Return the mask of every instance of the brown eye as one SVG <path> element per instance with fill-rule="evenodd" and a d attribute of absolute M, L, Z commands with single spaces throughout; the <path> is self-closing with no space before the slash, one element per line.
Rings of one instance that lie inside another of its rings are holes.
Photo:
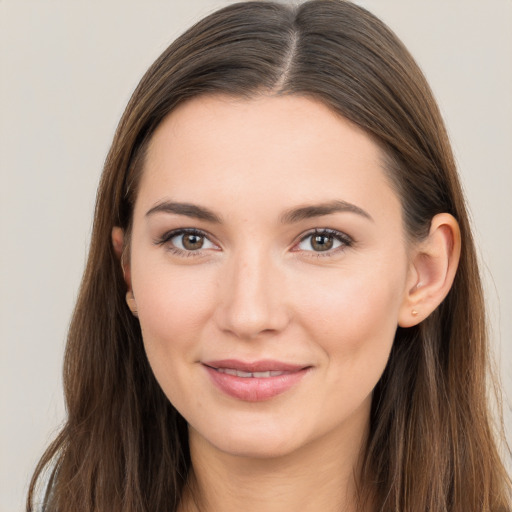
<path fill-rule="evenodd" d="M 184 249 L 189 250 L 197 250 L 202 248 L 204 244 L 204 237 L 196 234 L 183 234 L 182 237 L 182 244 Z"/>
<path fill-rule="evenodd" d="M 352 246 L 352 239 L 347 235 L 339 231 L 328 229 L 323 229 L 321 230 L 317 230 L 303 237 L 297 247 L 301 251 L 313 253 L 326 253 L 326 255 L 330 255 L 336 253 L 338 248 L 339 249 Z"/>
<path fill-rule="evenodd" d="M 334 239 L 332 235 L 326 235 L 320 234 L 318 235 L 313 235 L 311 238 L 311 247 L 316 251 L 326 251 L 330 249 L 334 246 Z"/>
<path fill-rule="evenodd" d="M 166 235 L 157 243 L 164 245 L 169 245 L 177 250 L 185 253 L 200 252 L 203 250 L 214 249 L 218 248 L 215 244 L 211 242 L 207 235 L 201 231 L 193 229 L 189 230 L 180 229 L 182 230 L 177 230 Z"/>

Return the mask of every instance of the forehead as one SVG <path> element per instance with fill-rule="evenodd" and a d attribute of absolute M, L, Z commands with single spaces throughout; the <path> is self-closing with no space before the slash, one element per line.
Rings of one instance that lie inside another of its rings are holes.
<path fill-rule="evenodd" d="M 335 113 L 318 101 L 298 96 L 263 96 L 250 99 L 239 99 L 226 96 L 213 95 L 195 98 L 183 104 L 170 114 L 157 129 L 149 145 L 139 190 L 140 202 L 148 209 L 160 200 L 170 197 L 174 200 L 193 201 L 214 207 L 219 202 L 228 209 L 238 207 L 272 210 L 272 206 L 286 208 L 301 203 L 339 199 L 355 203 L 364 208 L 379 208 L 379 203 L 392 202 L 398 205 L 398 199 L 390 187 L 382 165 L 381 150 L 364 131 Z"/>

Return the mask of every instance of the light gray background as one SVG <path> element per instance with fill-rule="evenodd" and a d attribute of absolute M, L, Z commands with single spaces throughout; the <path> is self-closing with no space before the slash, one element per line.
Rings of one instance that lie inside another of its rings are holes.
<path fill-rule="evenodd" d="M 98 177 L 116 125 L 129 96 L 146 68 L 179 33 L 200 17 L 228 2 L 212 0 L 33 0 L 0 0 L 0 230 L 0 402 L 0 512 L 22 511 L 29 477 L 40 455 L 64 418 L 60 373 L 66 332 L 86 255 Z M 483 263 L 493 328 L 493 342 L 509 397 L 506 404 L 509 439 L 512 428 L 510 412 L 512 381 L 512 0 L 429 0 L 361 0 L 363 4 L 385 20 L 405 42 L 426 73 L 446 119 L 470 205 Z"/>

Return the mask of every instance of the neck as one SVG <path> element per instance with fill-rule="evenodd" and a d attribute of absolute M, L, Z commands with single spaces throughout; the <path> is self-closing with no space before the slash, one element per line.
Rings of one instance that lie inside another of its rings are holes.
<path fill-rule="evenodd" d="M 221 510 L 225 512 L 281 512 L 285 510 L 299 510 L 303 512 L 356 512 L 356 481 L 360 468 L 360 449 L 366 438 L 362 432 L 359 439 L 336 440 L 320 439 L 291 454 L 272 458 L 250 458 L 220 452 L 190 427 L 190 448 L 192 468 L 179 512 L 212 512 Z"/>

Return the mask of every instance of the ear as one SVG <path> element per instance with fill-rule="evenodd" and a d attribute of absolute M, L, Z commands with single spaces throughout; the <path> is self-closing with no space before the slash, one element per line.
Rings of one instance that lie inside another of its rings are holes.
<path fill-rule="evenodd" d="M 451 214 L 443 213 L 435 216 L 432 220 L 428 237 L 417 244 L 413 250 L 411 256 L 409 274 L 403 302 L 399 312 L 398 325 L 402 327 L 410 327 L 419 323 L 430 315 L 446 297 L 453 283 L 460 258 L 461 242 L 459 224 Z"/>
<path fill-rule="evenodd" d="M 130 267 L 129 261 L 126 257 L 125 235 L 122 228 L 115 226 L 112 230 L 111 236 L 114 251 L 121 265 L 124 279 L 127 286 L 126 302 L 133 315 L 137 317 L 138 316 L 137 307 L 132 289 Z"/>
<path fill-rule="evenodd" d="M 127 262 L 125 247 L 125 238 L 123 229 L 117 226 L 112 229 L 112 234 L 111 234 L 114 251 L 119 261 L 122 268 L 123 276 L 129 290 L 131 290 L 131 285 L 130 266 L 128 260 Z"/>

